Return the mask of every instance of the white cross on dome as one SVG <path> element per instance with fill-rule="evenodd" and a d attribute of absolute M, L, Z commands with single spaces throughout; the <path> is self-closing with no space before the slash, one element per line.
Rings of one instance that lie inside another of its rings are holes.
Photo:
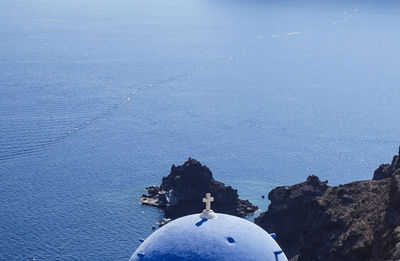
<path fill-rule="evenodd" d="M 206 193 L 206 197 L 202 199 L 203 203 L 206 203 L 206 210 L 205 208 L 200 216 L 200 217 L 204 219 L 210 219 L 215 218 L 217 217 L 216 213 L 212 210 L 211 209 L 211 202 L 215 201 L 214 200 L 210 193 Z"/>
<path fill-rule="evenodd" d="M 205 198 L 202 199 L 204 204 L 205 202 L 206 204 L 206 210 L 209 211 L 211 210 L 211 202 L 215 201 L 214 200 L 214 198 L 210 196 L 212 195 L 209 193 L 207 193 Z"/>

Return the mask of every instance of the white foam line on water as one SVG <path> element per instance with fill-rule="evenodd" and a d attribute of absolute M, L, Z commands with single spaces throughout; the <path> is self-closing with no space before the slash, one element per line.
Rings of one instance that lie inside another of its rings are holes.
<path fill-rule="evenodd" d="M 122 98 L 120 103 L 115 104 L 102 112 L 60 134 L 44 140 L 35 142 L 32 145 L 21 148 L 10 149 L 6 148 L 0 150 L 0 161 L 12 159 L 35 153 L 44 149 L 49 146 L 61 141 L 70 136 L 108 117 L 116 111 L 116 110 L 132 101 L 134 97 L 138 92 L 160 85 L 182 79 L 201 71 L 232 62 L 237 55 L 233 55 L 221 60 L 210 63 L 204 66 L 198 66 L 192 69 L 160 81 L 149 83 L 143 85 L 130 91 L 126 97 Z M 241 48 L 240 54 L 243 56 L 246 48 Z"/>
<path fill-rule="evenodd" d="M 334 20 L 330 23 L 324 26 L 329 26 L 346 23 L 350 17 L 351 12 L 352 13 L 356 13 L 358 12 L 358 8 L 353 8 L 355 9 L 345 9 L 342 13 L 342 17 L 339 19 Z M 271 35 L 271 38 L 278 38 L 282 36 L 289 36 L 318 31 L 322 30 L 320 29 L 322 28 L 318 29 L 309 30 L 297 31 L 293 31 L 285 33 L 279 34 L 275 34 Z M 255 38 L 259 39 L 263 39 L 265 38 L 261 35 L 259 35 Z"/>
<path fill-rule="evenodd" d="M 160 85 L 182 79 L 198 72 L 214 67 L 229 63 L 238 55 L 232 55 L 225 59 L 216 62 L 212 62 L 205 66 L 198 66 L 181 74 L 175 75 L 163 80 L 146 84 L 132 90 L 131 90 L 127 96 L 121 99 L 121 102 L 110 107 L 102 112 L 62 133 L 57 136 L 52 137 L 45 140 L 39 141 L 27 147 L 17 149 L 5 150 L 0 150 L 0 161 L 19 157 L 37 152 L 55 143 L 63 140 L 69 136 L 108 117 L 119 108 L 127 104 L 133 100 L 133 96 L 139 92 L 150 88 L 154 86 Z M 358 8 L 346 10 L 342 13 L 345 15 L 341 20 L 335 20 L 327 25 L 330 26 L 340 23 L 345 23 L 349 18 L 349 13 L 354 13 L 358 12 Z M 275 34 L 271 35 L 271 38 L 278 38 L 282 36 L 286 36 L 297 35 L 306 32 L 318 31 L 316 30 L 306 30 L 304 31 L 294 31 L 281 34 Z M 85 62 L 100 62 L 121 61 L 124 59 L 98 59 L 100 60 L 84 61 L 72 61 L 76 63 Z M 14 61 L 14 63 L 45 63 L 50 61 L 30 60 L 32 61 Z M 258 35 L 256 39 L 264 39 L 264 35 Z M 245 48 L 241 48 L 241 56 L 244 56 Z M 0 61 L 0 63 L 9 63 L 9 61 Z"/>

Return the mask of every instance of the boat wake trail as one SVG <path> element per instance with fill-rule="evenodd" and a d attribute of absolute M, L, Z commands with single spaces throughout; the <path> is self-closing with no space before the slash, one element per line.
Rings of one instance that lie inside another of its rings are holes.
<path fill-rule="evenodd" d="M 23 137 L 22 140 L 27 140 L 21 142 L 17 145 L 13 144 L 7 145 L 3 145 L 0 148 L 0 161 L 3 161 L 17 158 L 36 153 L 63 140 L 76 133 L 91 126 L 115 113 L 118 109 L 132 101 L 135 95 L 147 89 L 159 86 L 183 79 L 196 73 L 226 64 L 232 62 L 238 55 L 233 55 L 226 58 L 219 59 L 206 65 L 198 66 L 194 68 L 177 75 L 169 77 L 169 78 L 145 84 L 136 88 L 134 88 L 122 99 L 120 103 L 115 104 L 98 114 L 58 135 L 55 135 L 50 138 L 39 141 L 32 141 L 32 137 Z M 238 53 L 242 53 L 241 49 Z"/>
<path fill-rule="evenodd" d="M 0 161 L 3 161 L 20 157 L 35 153 L 64 140 L 68 137 L 114 114 L 118 109 L 132 101 L 135 95 L 145 90 L 179 80 L 183 79 L 193 74 L 232 62 L 236 58 L 245 55 L 245 48 L 243 47 L 234 55 L 219 59 L 206 65 L 196 67 L 180 74 L 169 77 L 169 78 L 144 84 L 136 88 L 132 88 L 126 96 L 119 103 L 115 104 L 85 121 L 78 124 L 57 135 L 51 134 L 45 136 L 51 136 L 51 138 L 46 138 L 42 137 L 36 140 L 37 137 L 31 138 L 35 135 L 26 135 L 20 139 L 21 141 L 4 145 L 0 149 Z M 294 37 L 306 33 L 314 32 L 328 29 L 337 25 L 346 23 L 349 19 L 351 15 L 357 13 L 359 9 L 355 8 L 343 11 L 340 18 L 332 21 L 320 27 L 309 30 L 296 30 L 288 32 L 271 34 L 269 37 L 262 35 L 255 36 L 257 40 L 273 40 L 285 37 Z"/>
<path fill-rule="evenodd" d="M 350 18 L 352 14 L 354 14 L 358 12 L 358 8 L 354 8 L 352 9 L 344 10 L 340 18 L 328 23 L 319 28 L 311 29 L 307 30 L 295 31 L 280 33 L 278 35 L 278 33 L 270 35 L 270 37 L 266 37 L 265 35 L 259 35 L 255 37 L 258 39 L 277 38 L 281 38 L 283 37 L 299 35 L 301 34 L 314 32 L 318 31 L 327 30 L 331 27 L 337 25 L 343 24 L 347 22 Z"/>

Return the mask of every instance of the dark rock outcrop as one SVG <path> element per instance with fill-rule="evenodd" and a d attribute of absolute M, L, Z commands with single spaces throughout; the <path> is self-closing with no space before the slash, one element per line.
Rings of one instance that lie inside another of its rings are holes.
<path fill-rule="evenodd" d="M 377 180 L 384 179 L 390 177 L 395 174 L 400 174 L 400 146 L 399 148 L 399 155 L 395 155 L 392 160 L 392 163 L 390 164 L 384 164 L 380 165 L 378 169 L 376 169 L 373 176 L 373 180 Z"/>
<path fill-rule="evenodd" d="M 145 204 L 163 208 L 165 212 L 166 217 L 175 218 L 191 214 L 202 212 L 205 206 L 201 199 L 209 192 L 216 199 L 212 204 L 212 209 L 216 212 L 224 213 L 242 217 L 255 212 L 258 208 L 252 204 L 247 200 L 240 199 L 236 190 L 229 186 L 226 186 L 221 182 L 214 180 L 212 173 L 208 167 L 202 165 L 197 160 L 189 158 L 182 166 L 178 166 L 172 165 L 170 174 L 166 177 L 162 177 L 162 182 L 160 186 L 152 186 L 147 188 L 148 195 L 142 195 L 142 203 Z"/>
<path fill-rule="evenodd" d="M 284 186 L 273 189 L 268 195 L 268 197 L 271 202 L 267 212 L 262 213 L 259 217 L 255 219 L 255 223 L 259 225 L 269 232 L 277 233 L 278 237 L 278 241 L 287 256 L 293 256 L 299 252 L 301 245 L 299 243 L 301 240 L 301 235 L 307 232 L 310 225 L 307 220 L 312 219 L 311 212 L 313 206 L 313 202 L 315 198 L 322 195 L 327 190 L 328 186 L 325 182 L 320 182 L 319 178 L 315 176 L 309 176 L 306 182 L 290 186 Z"/>
<path fill-rule="evenodd" d="M 353 182 L 348 184 L 332 187 L 321 181 L 315 176 L 310 176 L 305 182 L 291 186 L 278 187 L 271 191 L 268 196 L 271 202 L 267 212 L 262 213 L 254 222 L 269 232 L 276 232 L 277 240 L 287 256 L 292 261 L 389 261 L 400 260 L 400 177 L 398 169 L 393 171 L 398 165 L 398 156 L 396 156 L 385 175 L 391 173 L 388 178 L 379 178 L 379 180 L 369 180 Z"/>
<path fill-rule="evenodd" d="M 371 260 L 397 261 L 400 260 L 400 175 L 397 174 L 392 176 L 387 180 L 389 184 L 389 197 L 387 207 L 385 212 L 383 221 L 378 227 L 375 239 L 374 239 L 372 251 L 372 256 Z"/>

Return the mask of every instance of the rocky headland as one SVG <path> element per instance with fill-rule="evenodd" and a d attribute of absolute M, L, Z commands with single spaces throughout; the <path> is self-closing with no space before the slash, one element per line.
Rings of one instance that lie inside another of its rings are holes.
<path fill-rule="evenodd" d="M 338 186 L 329 186 L 326 181 L 322 182 L 317 176 L 309 176 L 305 182 L 290 186 L 283 186 L 273 189 L 268 196 L 271 202 L 267 211 L 256 218 L 254 222 L 266 230 L 277 234 L 277 240 L 287 256 L 292 261 L 391 261 L 400 260 L 400 167 L 399 156 L 395 155 L 391 164 L 383 164 L 375 171 L 373 180 L 358 181 Z"/>
<path fill-rule="evenodd" d="M 255 223 L 267 231 L 276 233 L 278 242 L 290 261 L 400 261 L 400 156 L 396 154 L 390 164 L 383 164 L 375 171 L 372 180 L 357 181 L 337 186 L 330 186 L 327 181 L 322 181 L 316 176 L 309 176 L 305 182 L 289 186 L 281 186 L 274 189 L 268 194 L 270 202 L 268 210 L 255 219 Z M 175 218 L 194 213 L 199 213 L 205 208 L 201 198 L 209 191 L 216 199 L 212 206 L 214 211 L 243 217 L 256 211 L 257 207 L 246 200 L 240 199 L 235 189 L 213 179 L 211 171 L 196 160 L 190 158 L 181 166 L 172 166 L 170 174 L 163 178 L 160 186 L 152 186 L 147 188 L 148 195 L 142 195 L 142 203 L 163 208 L 165 212 L 166 217 Z"/>
<path fill-rule="evenodd" d="M 258 208 L 247 200 L 240 199 L 236 189 L 234 189 L 230 186 L 226 186 L 221 182 L 215 180 L 210 169 L 196 160 L 189 158 L 183 165 L 179 166 L 172 165 L 170 173 L 168 176 L 162 178 L 162 182 L 160 186 L 153 186 L 146 188 L 148 194 L 143 194 L 141 198 L 143 204 L 159 207 L 164 209 L 166 218 L 176 218 L 195 213 L 201 213 L 205 207 L 201 200 L 207 193 L 211 193 L 215 200 L 212 205 L 212 209 L 216 212 L 234 215 L 241 217 L 255 213 Z"/>
<path fill-rule="evenodd" d="M 399 155 L 395 155 L 393 158 L 391 163 L 389 164 L 384 164 L 380 165 L 378 169 L 374 171 L 373 180 L 379 180 L 388 178 L 394 175 L 396 175 L 400 174 L 400 147 L 399 150 Z"/>

